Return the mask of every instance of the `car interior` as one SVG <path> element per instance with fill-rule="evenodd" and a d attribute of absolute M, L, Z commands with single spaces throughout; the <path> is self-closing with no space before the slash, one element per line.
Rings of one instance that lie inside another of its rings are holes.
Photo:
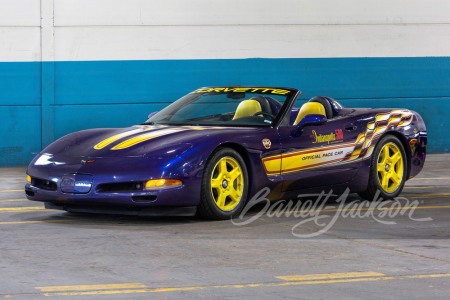
<path fill-rule="evenodd" d="M 282 105 L 276 101 L 269 97 L 255 96 L 250 99 L 244 100 L 240 102 L 233 117 L 233 120 L 246 117 L 257 116 L 259 111 L 263 115 L 269 115 L 276 116 Z M 331 104 L 323 97 L 317 96 L 312 98 L 307 102 L 303 104 L 300 108 L 293 108 L 291 112 L 291 118 L 290 125 L 296 126 L 306 115 L 315 114 L 323 115 L 329 119 L 333 118 L 333 112 Z M 272 109 L 274 105 L 276 109 Z"/>

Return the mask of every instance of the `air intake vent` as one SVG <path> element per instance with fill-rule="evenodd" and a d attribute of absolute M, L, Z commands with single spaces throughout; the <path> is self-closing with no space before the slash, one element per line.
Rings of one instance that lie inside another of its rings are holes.
<path fill-rule="evenodd" d="M 32 180 L 31 185 L 37 188 L 52 191 L 56 191 L 57 189 L 57 184 L 54 182 L 50 180 L 45 180 L 36 178 L 32 178 Z"/>
<path fill-rule="evenodd" d="M 157 196 L 133 196 L 132 199 L 133 201 L 138 202 L 149 202 L 154 201 L 156 200 Z"/>
<path fill-rule="evenodd" d="M 143 189 L 144 183 L 142 182 L 119 182 L 117 183 L 107 183 L 98 185 L 97 190 L 98 193 L 116 193 L 125 192 L 142 191 Z"/>

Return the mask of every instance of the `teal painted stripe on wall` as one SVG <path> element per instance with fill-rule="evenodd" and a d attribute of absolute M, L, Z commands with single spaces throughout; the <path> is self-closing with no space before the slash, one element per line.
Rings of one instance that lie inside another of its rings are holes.
<path fill-rule="evenodd" d="M 120 127 L 139 123 L 146 119 L 148 113 L 162 108 L 172 101 L 201 86 L 238 84 L 245 85 L 267 85 L 297 87 L 303 91 L 302 99 L 307 99 L 315 95 L 326 95 L 340 100 L 344 106 L 369 107 L 405 107 L 418 111 L 426 122 L 430 138 L 429 152 L 449 152 L 450 134 L 444 127 L 448 120 L 446 113 L 450 107 L 450 57 L 421 57 L 417 58 L 344 58 L 193 60 L 137 61 L 115 61 L 0 63 L 0 114 L 2 125 L 0 152 L 7 154 L 0 157 L 0 166 L 25 165 L 41 146 L 41 138 L 44 145 L 61 136 L 76 130 L 98 127 Z"/>
<path fill-rule="evenodd" d="M 41 62 L 26 62 L 4 63 L 0 62 L 0 105 L 41 105 Z"/>
<path fill-rule="evenodd" d="M 64 124 L 64 126 L 55 126 L 55 139 L 59 138 L 71 132 L 92 128 L 126 127 L 146 122 L 148 114 L 154 111 L 158 111 L 168 105 L 168 103 L 149 103 L 147 104 L 112 104 L 108 105 L 104 104 L 96 105 L 73 105 L 55 106 L 55 124 Z M 81 117 L 83 121 L 79 121 Z M 91 125 L 95 123 L 95 127 Z"/>
<path fill-rule="evenodd" d="M 351 98 L 396 98 L 437 97 L 450 96 L 450 57 L 420 58 L 327 58 L 305 59 L 252 59 L 132 61 L 57 62 L 55 69 L 56 84 L 55 89 L 55 104 L 116 103 L 165 102 L 185 94 L 200 86 L 241 84 L 242 85 L 266 85 L 296 87 L 303 91 L 303 98 L 309 98 L 315 95 L 325 94 L 338 99 Z"/>
<path fill-rule="evenodd" d="M 1 122 L 0 139 L 0 167 L 5 166 L 22 166 L 27 165 L 30 161 L 41 149 L 41 110 L 40 106 L 0 106 L 0 118 Z"/>
<path fill-rule="evenodd" d="M 5 63 L 0 63 L 0 166 L 22 166 L 27 164 L 41 149 L 41 62 L 27 62 Z"/>

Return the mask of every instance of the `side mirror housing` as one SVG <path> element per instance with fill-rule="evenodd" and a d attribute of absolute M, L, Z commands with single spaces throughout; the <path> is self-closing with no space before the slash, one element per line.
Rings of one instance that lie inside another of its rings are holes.
<path fill-rule="evenodd" d="M 294 131 L 297 132 L 298 132 L 302 129 L 307 126 L 317 126 L 325 124 L 327 122 L 327 118 L 325 116 L 317 114 L 309 114 L 311 115 L 306 115 L 295 127 Z"/>
<path fill-rule="evenodd" d="M 148 119 L 155 115 L 157 112 L 158 114 L 158 111 L 154 111 L 156 112 L 153 112 L 148 115 Z"/>

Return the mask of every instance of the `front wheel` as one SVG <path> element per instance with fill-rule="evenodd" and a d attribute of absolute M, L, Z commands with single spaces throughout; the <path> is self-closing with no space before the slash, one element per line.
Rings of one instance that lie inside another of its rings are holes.
<path fill-rule="evenodd" d="M 400 194 L 406 181 L 407 171 L 406 164 L 407 162 L 404 147 L 397 137 L 391 135 L 387 135 L 379 141 L 372 156 L 368 187 L 366 191 L 358 194 L 362 197 L 369 200 L 373 200 L 378 190 L 380 192 L 379 197 L 386 199 L 392 199 Z"/>
<path fill-rule="evenodd" d="M 244 207 L 248 191 L 248 175 L 245 163 L 239 153 L 232 149 L 228 148 L 223 148 L 213 154 L 207 163 L 205 167 L 202 181 L 201 198 L 198 208 L 198 215 L 205 218 L 212 219 L 229 219 L 238 215 Z"/>

